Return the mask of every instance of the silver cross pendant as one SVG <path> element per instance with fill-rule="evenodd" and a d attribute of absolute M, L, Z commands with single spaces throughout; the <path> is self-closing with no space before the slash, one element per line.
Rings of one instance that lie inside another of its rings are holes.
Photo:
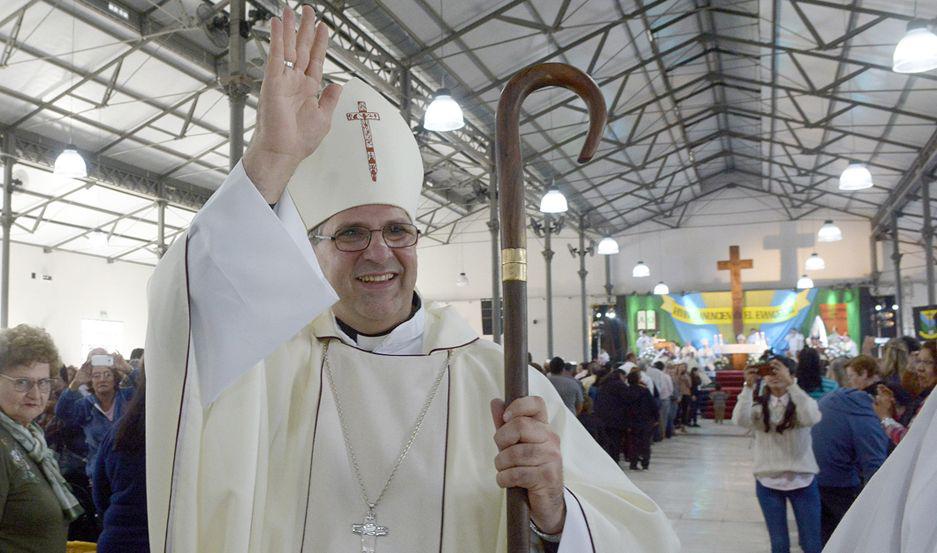
<path fill-rule="evenodd" d="M 361 536 L 361 546 L 360 553 L 375 553 L 377 537 L 388 535 L 388 528 L 377 524 L 375 515 L 372 506 L 369 510 L 362 523 L 352 525 L 352 530 L 354 534 Z"/>

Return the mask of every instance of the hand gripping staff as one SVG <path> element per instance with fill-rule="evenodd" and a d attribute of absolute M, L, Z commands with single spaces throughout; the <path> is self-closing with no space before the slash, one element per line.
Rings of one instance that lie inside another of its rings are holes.
<path fill-rule="evenodd" d="M 578 159 L 578 163 L 586 163 L 595 154 L 606 123 L 607 113 L 603 95 L 594 81 L 582 71 L 567 64 L 555 63 L 543 63 L 530 66 L 517 73 L 507 84 L 501 94 L 496 114 L 496 140 L 495 157 L 500 189 L 502 284 L 504 303 L 504 341 L 505 405 L 528 394 L 527 363 L 526 227 L 525 190 L 523 179 L 523 161 L 520 149 L 519 117 L 523 100 L 535 90 L 553 86 L 569 89 L 581 97 L 587 106 L 589 113 L 589 130 Z M 524 488 L 512 488 L 507 491 L 507 517 L 508 553 L 529 553 L 529 517 Z"/>

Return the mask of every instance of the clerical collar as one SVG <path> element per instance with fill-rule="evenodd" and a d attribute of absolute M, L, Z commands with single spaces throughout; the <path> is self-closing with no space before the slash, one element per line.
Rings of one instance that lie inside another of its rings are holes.
<path fill-rule="evenodd" d="M 359 343 L 362 339 L 373 338 L 380 338 L 385 337 L 401 326 L 411 321 L 417 313 L 422 308 L 421 300 L 416 292 L 414 292 L 411 304 L 411 312 L 409 316 L 406 320 L 382 333 L 376 334 L 365 334 L 358 331 L 337 317 L 334 318 L 339 328 L 352 342 Z"/>

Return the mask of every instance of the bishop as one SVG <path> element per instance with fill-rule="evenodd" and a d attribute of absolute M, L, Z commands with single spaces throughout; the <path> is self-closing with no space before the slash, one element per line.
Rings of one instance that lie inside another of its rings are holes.
<path fill-rule="evenodd" d="M 382 95 L 357 79 L 320 89 L 328 32 L 306 5 L 297 34 L 291 10 L 272 22 L 271 45 L 260 95 L 258 125 L 245 156 L 162 259 L 149 284 L 147 447 L 147 491 L 151 551 L 190 553 L 505 551 L 505 487 L 526 488 L 532 533 L 559 552 L 676 552 L 680 545 L 662 510 L 628 479 L 567 410 L 547 378 L 530 370 L 530 395 L 506 405 L 500 400 L 503 365 L 500 347 L 479 337 L 453 309 L 424 301 L 416 289 L 419 231 L 414 222 L 424 176 L 420 152 L 408 124 Z"/>

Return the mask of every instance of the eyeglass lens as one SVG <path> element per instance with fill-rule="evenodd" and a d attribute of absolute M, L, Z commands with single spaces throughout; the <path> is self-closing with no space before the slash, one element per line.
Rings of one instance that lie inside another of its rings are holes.
<path fill-rule="evenodd" d="M 35 385 L 41 393 L 48 393 L 51 389 L 52 379 L 33 380 L 28 378 L 21 378 L 13 380 L 14 385 L 13 386 L 14 390 L 20 393 L 28 393 Z"/>
<path fill-rule="evenodd" d="M 391 248 L 402 248 L 412 246 L 418 241 L 418 230 L 413 224 L 391 223 L 380 229 L 385 244 Z M 353 226 L 341 230 L 334 236 L 336 245 L 339 250 L 348 252 L 364 250 L 369 247 L 373 231 L 364 227 Z"/>

